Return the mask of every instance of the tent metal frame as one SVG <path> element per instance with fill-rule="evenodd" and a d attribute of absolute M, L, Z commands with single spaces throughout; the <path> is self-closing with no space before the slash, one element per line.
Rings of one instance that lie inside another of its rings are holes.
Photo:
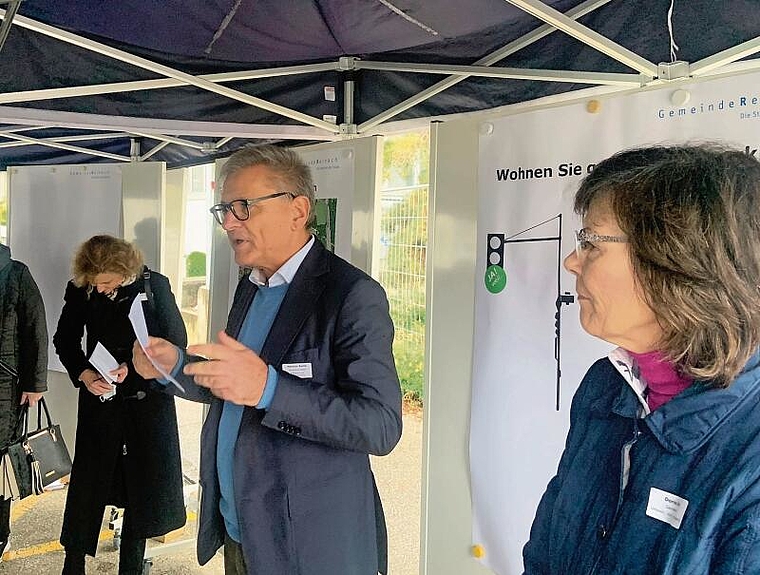
<path fill-rule="evenodd" d="M 330 62 L 195 76 L 40 22 L 16 14 L 20 0 L 0 0 L 9 7 L 1 11 L 0 48 L 3 30 L 15 25 L 164 76 L 160 79 L 0 93 L 0 123 L 16 125 L 0 131 L 0 148 L 37 145 L 124 161 L 143 161 L 170 144 L 208 152 L 217 150 L 234 138 L 250 139 L 331 141 L 401 129 L 405 126 L 429 122 L 432 118 L 389 122 L 397 115 L 470 77 L 479 77 L 588 84 L 594 87 L 498 108 L 501 113 L 584 99 L 594 95 L 604 95 L 722 75 L 760 69 L 760 60 L 738 61 L 760 52 L 760 36 L 691 64 L 686 62 L 655 64 L 578 22 L 579 18 L 606 4 L 611 0 L 587 0 L 563 14 L 538 0 L 504 0 L 544 22 L 540 27 L 468 65 L 370 61 L 348 56 Z M 193 86 L 296 121 L 303 125 L 250 124 L 123 117 L 14 107 L 4 105 L 84 96 L 170 88 L 179 86 Z M 342 123 L 332 123 L 225 86 L 227 82 L 322 72 L 327 71 L 347 73 L 343 85 L 344 105 Z M 563 32 L 632 69 L 633 73 L 616 73 L 500 67 L 494 64 L 556 31 Z M 445 75 L 444 79 L 358 125 L 354 124 L 354 82 L 349 75 L 358 70 L 370 70 Z M 144 154 L 120 155 L 68 143 L 139 137 L 155 141 L 156 145 Z M 97 133 L 53 138 L 34 137 L 27 132 L 51 128 L 90 130 Z M 491 112 L 480 111 L 436 118 L 443 119 Z M 205 138 L 201 143 L 187 138 Z"/>

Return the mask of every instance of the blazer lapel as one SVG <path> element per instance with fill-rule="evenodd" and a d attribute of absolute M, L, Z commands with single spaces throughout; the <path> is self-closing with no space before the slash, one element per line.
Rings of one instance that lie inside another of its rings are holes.
<path fill-rule="evenodd" d="M 315 239 L 315 244 L 307 255 L 290 285 L 262 349 L 261 357 L 268 363 L 276 366 L 280 364 L 285 354 L 289 349 L 325 288 L 326 280 L 326 274 L 329 270 L 329 264 L 327 252 L 319 241 Z"/>

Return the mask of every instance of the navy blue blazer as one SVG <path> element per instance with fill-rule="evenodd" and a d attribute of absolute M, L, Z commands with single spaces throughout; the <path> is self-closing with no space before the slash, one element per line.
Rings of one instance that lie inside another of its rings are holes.
<path fill-rule="evenodd" d="M 392 353 L 393 326 L 384 289 L 370 276 L 328 251 L 316 240 L 292 281 L 261 352 L 261 358 L 279 372 L 278 386 L 268 411 L 246 407 L 235 447 L 234 486 L 244 554 L 249 573 L 260 575 L 370 575 L 387 572 L 387 536 L 383 511 L 367 455 L 387 455 L 401 438 L 401 393 Z M 217 437 L 223 402 L 182 374 L 188 398 L 212 403 L 201 438 L 201 479 L 202 493 L 197 550 L 199 563 L 205 564 L 223 544 L 225 529 L 219 506 L 219 490 L 216 466 Z M 257 289 L 246 276 L 238 284 L 225 331 L 236 338 Z M 283 364 L 311 363 L 312 378 L 299 378 L 283 371 Z"/>

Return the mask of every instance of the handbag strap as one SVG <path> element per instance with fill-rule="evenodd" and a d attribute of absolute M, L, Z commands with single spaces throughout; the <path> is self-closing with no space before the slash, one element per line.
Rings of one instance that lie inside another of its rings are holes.
<path fill-rule="evenodd" d="M 37 417 L 38 425 L 37 430 L 39 431 L 42 427 L 42 412 L 43 408 L 46 417 L 47 423 L 47 427 L 52 427 L 52 420 L 46 403 L 44 397 L 41 397 L 38 402 L 37 406 L 38 410 Z"/>
<path fill-rule="evenodd" d="M 14 437 L 18 438 L 19 441 L 24 442 L 28 439 L 28 414 L 29 408 L 28 403 L 23 405 L 20 411 L 16 425 L 14 429 Z"/>
<path fill-rule="evenodd" d="M 29 404 L 25 403 L 22 407 L 15 429 L 16 436 L 20 437 L 20 441 L 26 441 L 29 434 Z M 43 397 L 38 401 L 37 408 L 37 427 L 36 431 L 40 431 L 42 428 L 42 412 L 44 411 L 47 422 L 46 427 L 51 427 L 53 424 L 47 405 Z"/>
<path fill-rule="evenodd" d="M 145 265 L 142 274 L 144 286 L 144 290 L 150 310 L 153 311 L 155 305 L 153 295 L 152 289 L 150 284 L 150 280 L 151 274 L 150 269 Z"/>

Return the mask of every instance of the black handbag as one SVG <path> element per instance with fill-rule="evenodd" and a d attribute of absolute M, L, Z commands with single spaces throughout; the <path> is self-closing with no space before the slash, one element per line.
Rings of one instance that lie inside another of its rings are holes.
<path fill-rule="evenodd" d="M 23 426 L 23 433 L 19 439 L 8 446 L 3 456 L 2 465 L 4 496 L 22 499 L 32 494 L 41 494 L 46 486 L 70 474 L 72 464 L 70 455 L 58 425 L 53 424 L 45 401 L 42 397 L 38 403 L 37 416 L 37 429 L 30 433 L 28 429 L 29 425 L 29 407 L 27 403 L 22 409 L 18 429 Z M 42 414 L 43 408 L 48 425 L 42 428 Z M 12 491 L 15 483 L 17 494 Z"/>

